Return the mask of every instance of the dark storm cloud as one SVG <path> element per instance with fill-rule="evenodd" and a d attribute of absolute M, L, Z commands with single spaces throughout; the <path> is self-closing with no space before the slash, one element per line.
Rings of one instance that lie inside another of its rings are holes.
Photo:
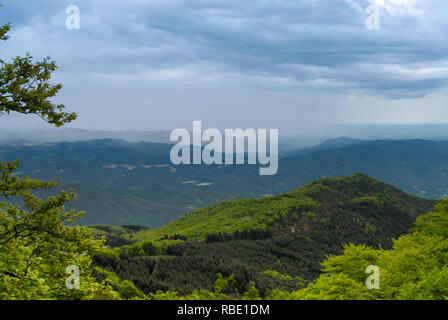
<path fill-rule="evenodd" d="M 234 0 L 216 1 L 194 0 L 125 0 L 73 0 L 69 1 L 45 0 L 40 1 L 4 0 L 5 7 L 0 10 L 0 20 L 13 22 L 16 39 L 11 48 L 2 52 L 9 54 L 28 49 L 36 55 L 50 55 L 58 61 L 62 72 L 72 75 L 70 82 L 82 77 L 75 74 L 94 75 L 107 79 L 122 80 L 150 78 L 155 81 L 173 78 L 191 82 L 201 82 L 208 78 L 232 81 L 236 74 L 240 78 L 260 79 L 264 83 L 272 77 L 275 90 L 294 90 L 305 89 L 310 91 L 341 92 L 361 90 L 393 99 L 422 97 L 447 85 L 448 75 L 448 45 L 447 36 L 448 24 L 444 16 L 448 9 L 448 2 L 443 0 L 377 0 L 381 7 L 381 29 L 369 30 L 365 28 L 366 9 L 374 0 L 256 0 L 248 1 Z M 65 30 L 65 7 L 70 4 L 77 4 L 81 10 L 81 29 L 77 31 Z"/>
<path fill-rule="evenodd" d="M 30 1 L 15 0 L 6 2 L 5 12 L 17 27 L 49 22 L 51 16 L 58 15 L 61 23 L 66 5 L 73 3 L 80 6 L 85 24 L 73 45 L 85 45 L 92 55 L 80 55 L 80 63 L 73 66 L 74 70 L 92 69 L 102 72 L 114 72 L 116 64 L 124 68 L 135 65 L 152 67 L 170 66 L 203 61 L 229 66 L 240 72 L 251 72 L 285 76 L 300 80 L 324 78 L 347 83 L 351 86 L 383 91 L 389 87 L 416 90 L 415 82 L 409 82 L 407 78 L 389 77 L 388 85 L 384 85 L 385 73 L 372 70 L 364 77 L 363 64 L 374 66 L 378 64 L 402 65 L 412 69 L 416 63 L 429 63 L 446 59 L 447 53 L 446 23 L 441 17 L 448 8 L 446 1 L 426 1 L 417 7 L 421 14 L 412 14 L 405 5 L 396 0 L 396 13 L 382 9 L 382 25 L 380 30 L 373 31 L 365 29 L 364 24 L 367 15 L 364 11 L 369 3 L 365 1 L 322 0 L 284 1 L 203 1 L 199 0 L 177 1 Z M 63 46 L 67 31 L 57 27 L 53 18 L 49 37 L 60 38 L 59 42 Z M 414 80 L 422 85 L 420 91 L 444 84 L 445 79 Z M 303 66 L 314 66 L 314 72 L 306 71 Z M 79 64 L 88 63 L 80 69 Z"/>

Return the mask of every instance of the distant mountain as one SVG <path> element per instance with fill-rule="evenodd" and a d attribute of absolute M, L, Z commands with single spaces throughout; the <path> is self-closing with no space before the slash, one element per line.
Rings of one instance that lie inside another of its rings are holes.
<path fill-rule="evenodd" d="M 86 214 L 81 224 L 105 223 L 110 224 L 140 224 L 152 226 L 160 226 L 190 211 L 218 201 L 235 199 L 239 197 L 254 197 L 262 195 L 264 188 L 255 186 L 249 189 L 244 184 L 240 187 L 233 185 L 245 175 L 249 181 L 252 176 L 258 175 L 258 167 L 232 166 L 209 167 L 204 165 L 198 166 L 175 166 L 171 164 L 169 154 L 172 145 L 146 142 L 134 143 L 113 139 L 105 139 L 75 142 L 65 142 L 34 145 L 0 145 L 0 161 L 9 161 L 20 159 L 21 166 L 16 174 L 29 176 L 45 180 L 56 179 L 59 184 L 58 189 L 74 187 L 78 194 L 78 198 L 68 204 L 68 208 L 86 209 Z"/>
<path fill-rule="evenodd" d="M 320 263 L 327 255 L 341 253 L 343 243 L 365 244 L 376 247 L 391 248 L 391 238 L 406 233 L 418 215 L 429 212 L 437 201 L 411 196 L 396 188 L 361 174 L 356 174 L 348 177 L 319 179 L 288 193 L 262 199 L 238 200 L 216 204 L 198 210 L 160 228 L 140 230 L 133 232 L 129 229 L 98 226 L 92 228 L 96 233 L 105 235 L 116 243 L 129 243 L 136 240 L 143 241 L 122 249 L 120 255 L 95 256 L 95 264 L 114 272 L 122 279 L 130 279 L 145 293 L 161 290 L 170 290 L 186 293 L 201 289 L 211 289 L 218 273 L 228 276 L 234 272 L 237 288 L 244 290 L 250 281 L 255 281 L 262 295 L 273 288 L 298 286 L 297 280 L 275 280 L 266 271 L 270 270 L 300 278 L 305 283 L 316 278 L 320 272 Z M 162 239 L 180 239 L 184 241 L 164 245 L 163 251 L 157 251 L 151 241 L 163 243 Z"/>
<path fill-rule="evenodd" d="M 287 192 L 321 177 L 333 177 L 360 172 L 394 185 L 409 193 L 429 198 L 440 198 L 448 196 L 448 142 L 442 141 L 414 140 L 395 141 L 391 140 L 361 141 L 344 138 L 329 141 L 301 154 L 292 154 L 280 159 L 278 173 L 274 176 L 259 176 L 259 165 L 240 165 L 236 166 L 218 165 L 185 165 L 175 166 L 170 163 L 169 152 L 172 146 L 167 144 L 141 142 L 136 143 L 113 139 L 52 143 L 29 146 L 19 145 L 0 145 L 0 161 L 22 159 L 18 174 L 47 180 L 56 179 L 62 188 L 75 187 L 79 196 L 67 207 L 86 211 L 85 217 L 79 222 L 84 225 L 97 224 L 121 225 L 126 224 L 139 224 L 151 227 L 158 227 L 204 206 L 224 201 L 248 198 L 259 198 Z"/>
<path fill-rule="evenodd" d="M 410 193 L 430 198 L 442 198 L 448 196 L 448 141 L 410 140 L 377 140 L 375 141 L 366 141 L 353 145 L 334 149 L 317 151 L 304 155 L 293 156 L 282 160 L 277 178 L 287 185 L 300 185 L 320 177 L 328 177 L 351 174 L 355 172 L 360 172 L 394 185 Z"/>
<path fill-rule="evenodd" d="M 163 130 L 153 131 L 116 131 L 94 130 L 90 130 L 70 128 L 49 128 L 47 129 L 21 130 L 14 130 L 0 129 L 0 143 L 13 144 L 13 143 L 20 144 L 26 143 L 31 144 L 39 143 L 60 142 L 65 141 L 70 142 L 91 140 L 100 139 L 120 139 L 132 142 L 146 142 L 169 143 L 170 131 Z"/>
<path fill-rule="evenodd" d="M 359 125 L 345 125 L 303 126 L 295 128 L 294 131 L 288 130 L 281 130 L 279 145 L 279 149 L 281 154 L 305 148 L 309 148 L 323 142 L 328 139 L 333 140 L 339 140 L 340 137 L 351 137 L 348 139 L 375 140 L 383 139 L 392 140 L 399 140 L 420 139 L 441 141 L 448 140 L 448 124 L 421 124 L 397 125 L 361 124 Z M 117 131 L 80 129 L 63 127 L 63 128 L 28 129 L 8 128 L 0 128 L 0 144 L 21 144 L 25 143 L 30 144 L 67 141 L 70 142 L 103 139 L 119 139 L 131 142 L 145 142 L 168 143 L 171 130 L 159 130 L 147 131 L 127 130 Z"/>
<path fill-rule="evenodd" d="M 301 155 L 305 155 L 316 151 L 325 150 L 330 150 L 337 149 L 358 144 L 360 144 L 364 140 L 357 139 L 353 139 L 346 137 L 339 137 L 341 138 L 328 139 L 322 143 L 316 146 L 304 148 L 290 152 L 285 154 L 285 157 L 291 157 Z"/>
<path fill-rule="evenodd" d="M 341 138 L 329 139 L 327 140 L 321 144 L 311 149 L 318 150 L 326 150 L 340 148 L 358 144 L 362 142 L 362 140 L 358 139 L 353 139 L 346 137 L 339 137 Z"/>
<path fill-rule="evenodd" d="M 400 140 L 416 139 L 437 140 L 448 140 L 448 124 L 342 124 L 340 125 L 324 125 L 318 126 L 314 125 L 298 127 L 294 131 L 296 135 L 291 135 L 287 138 L 292 142 L 299 131 L 302 140 L 306 138 L 311 139 L 321 139 L 321 141 L 331 138 L 336 138 L 344 136 L 358 139 L 367 140 L 389 139 Z"/>

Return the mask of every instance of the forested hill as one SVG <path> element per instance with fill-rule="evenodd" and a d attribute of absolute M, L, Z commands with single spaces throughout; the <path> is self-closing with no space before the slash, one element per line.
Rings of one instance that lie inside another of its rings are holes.
<path fill-rule="evenodd" d="M 225 166 L 221 165 L 172 165 L 169 158 L 171 145 L 154 143 L 134 143 L 110 139 L 28 146 L 20 145 L 0 145 L 0 161 L 11 161 L 20 158 L 20 167 L 17 174 L 43 180 L 56 179 L 59 189 L 74 188 L 79 196 L 66 207 L 86 211 L 84 218 L 76 222 L 83 225 L 101 224 L 116 225 L 136 224 L 151 227 L 159 227 L 188 213 L 208 205 L 236 199 L 261 198 L 268 195 L 284 193 L 322 177 L 338 177 L 360 172 L 395 186 L 409 193 L 428 198 L 441 198 L 448 195 L 448 141 L 411 140 L 405 141 L 361 141 L 342 138 L 328 141 L 317 147 L 304 150 L 299 154 L 289 153 L 280 159 L 278 173 L 273 176 L 260 176 L 258 165 Z"/>
<path fill-rule="evenodd" d="M 160 228 L 132 231 L 130 227 L 126 228 L 99 226 L 93 228 L 94 232 L 109 236 L 109 245 L 137 241 L 133 244 L 113 249 L 114 254 L 99 255 L 95 259 L 97 265 L 114 272 L 121 278 L 131 280 L 145 293 L 161 290 L 172 290 L 187 294 L 196 289 L 212 289 L 217 273 L 227 276 L 235 274 L 238 288 L 243 292 L 251 281 L 255 281 L 262 295 L 275 287 L 297 285 L 297 281 L 286 281 L 281 284 L 268 275 L 273 271 L 301 278 L 306 282 L 315 279 L 320 273 L 321 263 L 326 255 L 342 253 L 343 243 L 367 244 L 376 247 L 390 248 L 392 244 L 391 238 L 404 234 L 409 230 L 418 215 L 429 212 L 437 201 L 411 196 L 396 188 L 362 174 L 355 174 L 345 177 L 319 179 L 288 193 L 261 199 L 238 200 L 216 204 L 198 210 Z"/>
<path fill-rule="evenodd" d="M 225 233 L 253 229 L 270 229 L 277 235 L 298 232 L 305 235 L 315 229 L 341 228 L 341 235 L 353 228 L 354 233 L 364 232 L 388 238 L 396 236 L 408 230 L 418 214 L 428 212 L 434 205 L 436 201 L 424 199 L 409 195 L 393 186 L 381 182 L 360 173 L 338 178 L 321 178 L 290 192 L 260 199 L 248 199 L 225 202 L 205 207 L 184 216 L 160 228 L 139 231 L 137 238 L 155 240 L 164 236 L 183 235 L 192 240 L 202 240 L 209 234 L 218 232 Z"/>

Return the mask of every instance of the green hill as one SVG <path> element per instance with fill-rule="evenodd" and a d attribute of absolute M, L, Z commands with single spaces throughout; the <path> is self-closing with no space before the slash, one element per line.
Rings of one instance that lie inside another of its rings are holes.
<path fill-rule="evenodd" d="M 259 199 L 247 199 L 224 202 L 209 206 L 190 213 L 160 228 L 145 230 L 136 235 L 139 240 L 155 240 L 165 236 L 182 235 L 187 237 L 191 240 L 204 240 L 207 234 L 220 232 L 225 233 L 255 229 L 270 229 L 275 235 L 288 234 L 288 230 L 305 230 L 304 226 L 311 227 L 330 224 L 337 227 L 339 218 L 352 219 L 344 222 L 357 225 L 378 234 L 386 232 L 389 238 L 393 232 L 404 232 L 410 227 L 418 214 L 430 210 L 436 202 L 409 195 L 398 189 L 362 174 L 358 173 L 350 176 L 339 178 L 325 178 L 319 179 L 288 193 Z"/>
<path fill-rule="evenodd" d="M 120 278 L 131 280 L 145 293 L 161 290 L 173 290 L 188 294 L 196 289 L 212 289 L 218 272 L 226 276 L 235 275 L 237 286 L 242 293 L 252 281 L 256 281 L 259 290 L 265 294 L 275 287 L 294 288 L 298 281 L 274 279 L 264 271 L 270 270 L 304 279 L 303 283 L 313 280 L 320 274 L 320 263 L 327 255 L 341 253 L 344 243 L 366 244 L 376 247 L 391 248 L 391 239 L 407 232 L 419 214 L 429 212 L 437 201 L 411 196 L 396 188 L 361 174 L 355 174 L 347 177 L 319 179 L 288 193 L 261 199 L 236 200 L 209 206 L 193 212 L 160 228 L 139 230 L 131 233 L 122 229 L 109 232 L 102 226 L 93 227 L 103 234 L 113 235 L 115 244 L 120 242 L 116 239 L 121 237 L 126 241 L 138 241 L 131 245 L 114 249 L 113 253 L 96 256 L 96 263 L 107 270 L 115 272 Z"/>

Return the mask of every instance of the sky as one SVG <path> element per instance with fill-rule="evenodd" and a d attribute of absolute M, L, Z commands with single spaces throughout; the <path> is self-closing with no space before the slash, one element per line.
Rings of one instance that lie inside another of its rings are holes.
<path fill-rule="evenodd" d="M 193 120 L 201 120 L 205 128 L 276 128 L 288 133 L 297 133 L 308 126 L 316 127 L 327 124 L 364 123 L 448 123 L 448 19 L 448 1 L 441 0 L 152 0 L 1 0 L 0 23 L 11 22 L 13 28 L 8 41 L 0 43 L 0 58 L 5 59 L 30 52 L 37 61 L 49 55 L 60 66 L 51 81 L 65 85 L 53 102 L 66 104 L 67 110 L 78 113 L 78 119 L 69 127 L 108 130 L 154 130 L 180 128 L 191 129 Z M 18 115 L 0 117 L 0 128 L 45 126 L 40 119 Z M 66 27 L 68 5 L 77 5 L 80 11 L 80 28 L 71 30 Z M 365 22 L 373 12 L 366 9 L 372 5 L 379 10 L 379 28 L 368 29 Z"/>

